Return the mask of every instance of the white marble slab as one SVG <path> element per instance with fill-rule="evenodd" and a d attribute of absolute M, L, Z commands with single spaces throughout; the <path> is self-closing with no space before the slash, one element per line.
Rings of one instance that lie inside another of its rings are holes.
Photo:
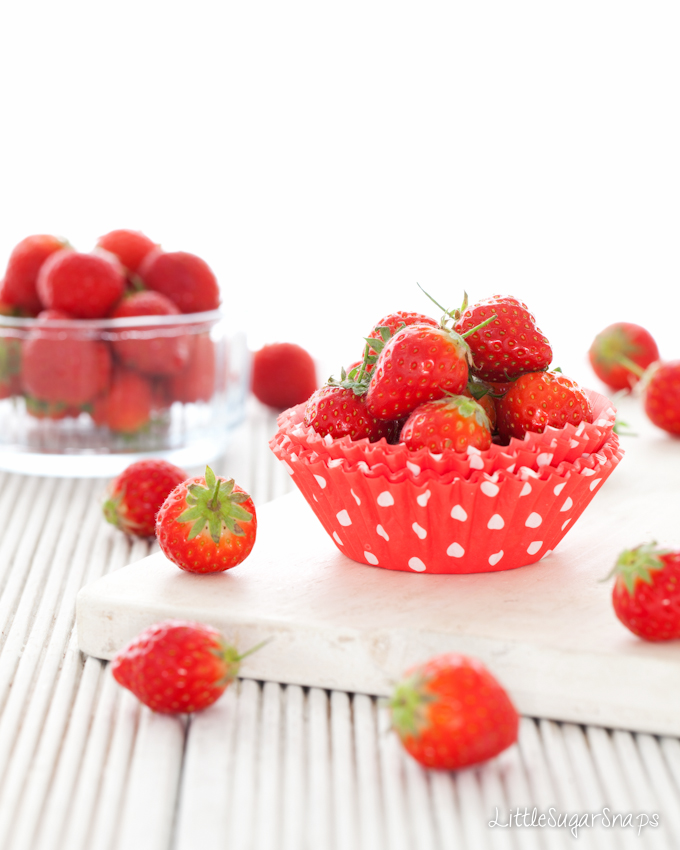
<path fill-rule="evenodd" d="M 654 645 L 635 638 L 616 619 L 610 604 L 611 582 L 602 583 L 621 549 L 650 539 L 680 547 L 680 444 L 644 421 L 632 399 L 618 406 L 641 436 L 622 438 L 627 456 L 550 558 L 515 571 L 463 576 L 439 576 L 388 571 L 351 562 L 336 549 L 302 498 L 296 492 L 259 508 L 258 541 L 248 561 L 226 573 L 201 577 L 182 572 L 159 554 L 124 568 L 82 589 L 77 600 L 78 637 L 82 651 L 107 659 L 143 628 L 169 616 L 212 623 L 244 649 L 270 636 L 273 641 L 243 663 L 244 677 L 384 695 L 407 666 L 451 649 L 481 658 L 506 686 L 523 714 L 672 735 L 680 735 L 680 641 Z"/>

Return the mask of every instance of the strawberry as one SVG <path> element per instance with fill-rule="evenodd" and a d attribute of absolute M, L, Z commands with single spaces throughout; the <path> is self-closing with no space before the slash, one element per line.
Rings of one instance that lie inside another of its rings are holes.
<path fill-rule="evenodd" d="M 460 395 L 454 395 L 422 404 L 413 411 L 401 429 L 399 441 L 413 451 L 425 448 L 436 454 L 448 449 L 464 453 L 469 445 L 482 450 L 488 449 L 491 444 L 491 428 L 489 420 L 482 406 L 473 399 Z"/>
<path fill-rule="evenodd" d="M 479 763 L 495 756 L 515 742 L 518 735 L 519 717 L 505 690 L 479 661 L 456 654 L 447 654 L 433 659 L 408 671 L 405 678 L 397 685 L 389 705 L 393 726 L 408 753 L 427 768 L 453 770 Z"/>
<path fill-rule="evenodd" d="M 112 673 L 116 681 L 129 690 L 143 703 L 156 712 L 169 713 L 199 711 L 214 703 L 238 675 L 241 661 L 248 655 L 257 650 L 262 644 L 240 655 L 234 646 L 227 644 L 219 631 L 211 626 L 189 621 L 168 620 L 151 626 L 144 630 L 116 655 L 111 664 Z"/>
<path fill-rule="evenodd" d="M 489 420 L 491 430 L 492 434 L 496 428 L 497 418 L 495 396 L 503 395 L 495 391 L 492 385 L 472 378 L 462 392 L 461 395 L 474 399 L 484 410 Z"/>
<path fill-rule="evenodd" d="M 164 460 L 153 458 L 135 462 L 130 465 L 108 485 L 102 507 L 105 519 L 127 534 L 142 537 L 154 537 L 156 515 L 162 504 L 171 491 L 190 476 L 183 470 Z"/>
<path fill-rule="evenodd" d="M 526 431 L 543 432 L 548 425 L 559 429 L 568 423 L 576 425 L 583 421 L 592 422 L 592 410 L 590 402 L 584 391 L 575 382 L 558 372 L 532 372 L 520 376 L 502 398 L 496 401 L 498 431 L 502 439 L 508 442 L 511 437 L 523 438 Z"/>
<path fill-rule="evenodd" d="M 514 297 L 495 295 L 466 309 L 466 301 L 461 309 L 461 315 L 454 323 L 454 329 L 466 337 L 471 350 L 474 363 L 472 371 L 477 376 L 488 381 L 505 381 L 513 379 L 522 374 L 546 369 L 552 361 L 552 350 L 548 340 L 537 327 L 535 319 L 526 306 Z M 465 334 L 496 313 L 495 317 L 488 325 L 469 335 Z"/>
<path fill-rule="evenodd" d="M 395 420 L 406 416 L 422 403 L 452 394 L 460 394 L 468 382 L 468 363 L 469 349 L 466 342 L 459 334 L 444 327 L 414 324 L 400 330 L 384 344 L 377 360 L 366 394 L 366 407 L 370 414 L 378 419 Z"/>
<path fill-rule="evenodd" d="M 43 402 L 57 402 L 67 406 L 80 406 L 91 401 L 108 387 L 111 371 L 111 358 L 109 346 L 103 341 L 93 340 L 86 330 L 81 331 L 68 315 L 60 311 L 51 310 L 40 313 L 23 346 L 22 386 L 26 393 Z"/>
<path fill-rule="evenodd" d="M 46 308 L 65 311 L 75 318 L 93 319 L 106 317 L 121 297 L 125 287 L 125 277 L 121 266 L 114 256 L 105 252 L 89 254 L 80 253 L 72 250 L 61 250 L 51 255 L 41 267 L 38 275 L 37 288 L 40 299 Z"/>
<path fill-rule="evenodd" d="M 140 431 L 148 425 L 150 421 L 153 399 L 151 383 L 138 373 L 119 367 L 114 370 L 108 392 L 96 398 L 92 407 L 91 415 L 96 425 L 105 426 L 118 433 L 130 435 Z"/>
<path fill-rule="evenodd" d="M 166 557 L 182 569 L 192 572 L 203 573 L 223 571 L 239 564 L 249 555 L 255 542 L 257 525 L 255 508 L 251 498 L 231 479 L 216 477 L 210 468 L 206 467 L 205 477 L 192 477 L 178 485 L 167 497 L 157 515 L 156 533 L 159 544 Z"/>
<path fill-rule="evenodd" d="M 680 639 L 680 552 L 673 552 L 657 548 L 655 543 L 649 543 L 622 552 L 608 578 L 615 577 L 612 599 L 614 610 L 619 620 L 637 636 L 650 641 Z"/>
<path fill-rule="evenodd" d="M 7 398 L 21 393 L 21 371 L 23 343 L 21 339 L 10 335 L 11 330 L 6 330 L 7 336 L 0 337 L 0 398 Z"/>
<path fill-rule="evenodd" d="M 67 404 L 57 401 L 44 401 L 36 399 L 29 395 L 25 395 L 25 404 L 27 413 L 34 418 L 41 419 L 49 419 L 55 421 L 61 420 L 69 417 L 77 419 L 82 411 L 81 407 Z"/>
<path fill-rule="evenodd" d="M 217 367 L 215 345 L 211 339 L 209 333 L 202 333 L 189 338 L 190 352 L 188 361 L 182 370 L 169 377 L 167 384 L 167 390 L 170 401 L 177 401 L 184 403 L 209 402 L 212 398 L 216 389 Z"/>
<path fill-rule="evenodd" d="M 310 354 L 303 347 L 290 343 L 272 343 L 265 346 L 253 354 L 251 387 L 254 395 L 262 403 L 278 410 L 283 410 L 307 400 L 318 387 L 315 364 Z"/>
<path fill-rule="evenodd" d="M 609 387 L 615 390 L 630 389 L 640 378 L 644 370 L 652 363 L 659 359 L 659 352 L 656 342 L 646 329 L 637 324 L 621 322 L 612 324 L 607 327 L 596 336 L 588 352 L 591 365 L 597 376 Z"/>
<path fill-rule="evenodd" d="M 3 301 L 34 316 L 42 310 L 43 306 L 37 290 L 37 282 L 39 271 L 44 263 L 51 255 L 68 247 L 68 241 L 52 235 L 39 234 L 26 237 L 15 246 L 9 259 L 2 291 Z"/>
<path fill-rule="evenodd" d="M 139 275 L 148 288 L 160 292 L 176 304 L 182 313 L 191 313 L 215 310 L 219 307 L 220 299 L 218 283 L 211 269 L 204 260 L 192 254 L 184 252 L 167 252 L 157 249 L 146 256 L 139 269 Z"/>
<path fill-rule="evenodd" d="M 674 435 L 680 435 L 680 360 L 675 360 L 652 366 L 643 380 L 644 390 L 644 409 L 651 422 L 660 428 Z"/>
<path fill-rule="evenodd" d="M 322 436 L 330 435 L 334 440 L 348 435 L 352 441 L 367 438 L 372 443 L 383 437 L 389 440 L 393 431 L 393 423 L 377 419 L 368 412 L 364 397 L 355 393 L 352 389 L 336 385 L 328 384 L 315 392 L 309 399 L 305 409 L 304 424 L 311 427 Z"/>
<path fill-rule="evenodd" d="M 147 255 L 159 247 L 141 232 L 127 229 L 112 230 L 97 240 L 97 247 L 115 255 L 127 272 L 133 274 L 137 273 L 141 264 Z"/>
<path fill-rule="evenodd" d="M 389 332 L 388 339 L 395 335 L 396 332 L 404 327 L 415 324 L 426 325 L 437 327 L 439 324 L 436 320 L 422 313 L 407 311 L 397 311 L 386 316 L 376 324 L 368 335 L 367 340 L 374 339 L 382 340 L 386 341 L 384 332 L 381 330 L 386 327 Z M 369 353 L 374 354 L 378 353 L 375 349 L 371 348 Z"/>
<path fill-rule="evenodd" d="M 113 342 L 114 351 L 118 359 L 126 366 L 148 375 L 164 375 L 176 373 L 186 365 L 189 357 L 189 339 L 179 325 L 159 325 L 139 327 L 132 326 L 123 328 Z M 161 316 L 180 315 L 180 311 L 169 299 L 157 292 L 151 291 L 143 291 L 130 294 L 121 300 L 111 314 L 111 318 L 118 319 L 143 316 Z"/>

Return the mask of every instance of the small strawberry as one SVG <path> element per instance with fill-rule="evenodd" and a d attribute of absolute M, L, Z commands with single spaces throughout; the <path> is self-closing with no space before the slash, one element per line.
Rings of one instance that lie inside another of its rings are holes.
<path fill-rule="evenodd" d="M 465 301 L 460 316 L 454 323 L 454 329 L 466 337 L 471 350 L 474 363 L 473 373 L 484 380 L 495 381 L 507 381 L 526 373 L 547 369 L 552 359 L 552 350 L 548 340 L 537 327 L 535 319 L 526 306 L 514 297 L 495 295 L 466 309 Z M 494 314 L 495 318 L 486 326 L 470 334 L 466 333 Z"/>
<path fill-rule="evenodd" d="M 188 362 L 190 347 L 189 338 L 179 325 L 162 325 L 126 326 L 116 333 L 112 344 L 117 358 L 127 367 L 151 376 L 172 374 L 181 370 Z M 116 319 L 144 316 L 163 316 L 180 315 L 180 311 L 169 299 L 157 292 L 151 291 L 143 291 L 130 294 L 121 300 L 111 314 L 111 318 Z"/>
<path fill-rule="evenodd" d="M 646 329 L 637 324 L 621 322 L 612 324 L 607 327 L 596 336 L 588 352 L 591 365 L 595 373 L 606 385 L 615 390 L 630 389 L 640 378 L 644 370 L 652 363 L 659 359 L 659 352 L 656 342 Z"/>
<path fill-rule="evenodd" d="M 143 537 L 154 537 L 156 516 L 162 504 L 172 490 L 189 476 L 184 470 L 164 460 L 153 458 L 135 462 L 130 465 L 108 485 L 102 507 L 105 519 L 127 534 Z"/>
<path fill-rule="evenodd" d="M 51 255 L 68 247 L 68 241 L 52 235 L 39 234 L 26 237 L 15 246 L 9 259 L 2 290 L 4 302 L 25 311 L 30 315 L 36 315 L 44 308 L 37 290 L 37 282 L 39 271 L 44 263 Z"/>
<path fill-rule="evenodd" d="M 62 250 L 51 255 L 41 267 L 38 275 L 37 288 L 40 299 L 47 309 L 53 309 L 65 311 L 75 318 L 93 319 L 106 317 L 121 297 L 125 288 L 125 276 L 117 258 L 107 252 L 86 254 L 70 250 Z"/>
<path fill-rule="evenodd" d="M 497 755 L 515 742 L 518 735 L 519 717 L 505 690 L 479 661 L 456 654 L 448 654 L 433 659 L 408 671 L 405 679 L 398 684 L 389 705 L 393 726 L 407 752 L 420 763 L 429 768 L 453 770 L 482 762 Z"/>
<path fill-rule="evenodd" d="M 118 367 L 113 372 L 110 386 L 107 392 L 97 397 L 92 406 L 91 416 L 97 425 L 107 427 L 117 433 L 128 435 L 135 434 L 149 425 L 153 401 L 152 387 L 149 381 L 137 372 Z"/>
<path fill-rule="evenodd" d="M 644 388 L 644 409 L 648 417 L 654 425 L 674 435 L 680 435 L 680 360 L 674 360 L 650 367 L 641 384 Z"/>
<path fill-rule="evenodd" d="M 178 485 L 167 497 L 157 515 L 156 532 L 159 544 L 166 557 L 182 569 L 192 572 L 203 573 L 223 571 L 239 564 L 249 555 L 255 542 L 257 526 L 256 512 L 251 498 L 231 479 L 216 477 L 210 468 L 206 467 L 205 477 L 192 477 Z"/>
<path fill-rule="evenodd" d="M 216 390 L 217 368 L 215 345 L 211 339 L 209 333 L 201 333 L 189 338 L 190 353 L 189 358 L 183 369 L 169 377 L 167 381 L 168 400 L 186 403 L 207 402 L 211 400 Z"/>
<path fill-rule="evenodd" d="M 559 429 L 568 423 L 576 425 L 583 421 L 592 423 L 592 407 L 587 396 L 577 383 L 558 372 L 532 372 L 520 376 L 502 398 L 496 401 L 498 431 L 502 439 L 508 441 L 512 437 L 523 438 L 527 431 L 542 433 L 548 425 Z"/>
<path fill-rule="evenodd" d="M 36 399 L 29 395 L 25 395 L 25 400 L 26 412 L 35 419 L 49 419 L 55 421 L 62 420 L 66 418 L 78 418 L 82 411 L 81 407 L 67 404 L 57 401 L 45 401 Z"/>
<path fill-rule="evenodd" d="M 376 324 L 368 335 L 367 340 L 376 339 L 386 341 L 384 333 L 382 329 L 386 327 L 389 332 L 388 339 L 395 335 L 399 329 L 415 324 L 426 325 L 437 327 L 439 324 L 436 320 L 422 313 L 407 311 L 398 311 L 389 314 L 382 319 Z M 370 354 L 376 354 L 380 353 L 371 347 Z"/>
<path fill-rule="evenodd" d="M 236 648 L 226 643 L 221 633 L 213 627 L 195 622 L 176 620 L 169 620 L 148 627 L 115 656 L 111 664 L 112 673 L 116 681 L 129 690 L 143 703 L 154 711 L 164 713 L 188 713 L 202 710 L 214 703 L 238 675 L 241 661 L 248 655 L 260 648 L 261 644 L 240 655 Z"/>
<path fill-rule="evenodd" d="M 115 255 L 128 273 L 134 274 L 138 273 L 139 267 L 147 255 L 159 247 L 141 232 L 127 229 L 112 230 L 97 240 L 97 247 Z"/>
<path fill-rule="evenodd" d="M 461 395 L 474 399 L 484 410 L 489 420 L 491 432 L 495 433 L 497 421 L 496 404 L 496 397 L 500 397 L 503 393 L 498 393 L 491 384 L 474 379 L 469 380 L 466 388 L 462 391 Z"/>
<path fill-rule="evenodd" d="M 81 331 L 68 315 L 60 311 L 50 310 L 41 312 L 28 334 L 23 346 L 22 387 L 26 393 L 43 402 L 57 402 L 67 406 L 79 406 L 90 402 L 108 387 L 111 371 L 111 360 L 110 349 L 105 342 L 93 339 L 87 331 Z"/>
<path fill-rule="evenodd" d="M 139 275 L 148 288 L 160 292 L 171 300 L 184 313 L 191 313 L 215 310 L 219 307 L 220 299 L 219 287 L 214 274 L 205 261 L 195 255 L 185 252 L 165 252 L 158 249 L 146 256 L 139 269 Z"/>
<path fill-rule="evenodd" d="M 378 419 L 368 412 L 364 397 L 355 393 L 352 389 L 336 385 L 328 384 L 315 392 L 309 399 L 305 409 L 304 424 L 311 427 L 322 436 L 330 435 L 334 440 L 348 435 L 352 441 L 367 438 L 371 443 L 383 438 L 389 439 L 393 432 L 393 423 Z"/>
<path fill-rule="evenodd" d="M 460 395 L 454 395 L 422 404 L 413 411 L 401 429 L 399 441 L 413 451 L 425 448 L 436 454 L 448 449 L 464 453 L 469 445 L 481 450 L 487 450 L 491 444 L 491 428 L 489 420 L 482 406 L 473 399 Z"/>
<path fill-rule="evenodd" d="M 608 578 L 615 577 L 612 599 L 614 610 L 619 620 L 637 636 L 650 641 L 680 639 L 680 552 L 672 552 L 657 548 L 655 543 L 649 543 L 622 552 Z"/>
<path fill-rule="evenodd" d="M 310 354 L 302 347 L 291 343 L 272 343 L 265 346 L 253 354 L 251 387 L 254 395 L 262 403 L 278 410 L 283 410 L 307 400 L 318 387 L 315 363 Z"/>

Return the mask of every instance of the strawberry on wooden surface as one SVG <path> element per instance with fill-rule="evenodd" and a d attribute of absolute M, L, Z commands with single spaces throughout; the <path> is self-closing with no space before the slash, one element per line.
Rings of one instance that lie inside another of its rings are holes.
<path fill-rule="evenodd" d="M 105 519 L 118 528 L 128 534 L 140 537 L 153 537 L 155 533 L 156 514 L 169 494 L 176 486 L 189 477 L 184 470 L 162 459 L 151 458 L 132 463 L 108 485 L 102 507 Z"/>
<path fill-rule="evenodd" d="M 483 451 L 491 446 L 491 424 L 483 407 L 473 399 L 462 395 L 458 395 L 424 403 L 415 409 L 406 421 L 401 430 L 399 441 L 413 451 L 425 448 L 436 454 L 449 449 L 464 453 L 469 445 Z"/>
<path fill-rule="evenodd" d="M 654 542 L 623 551 L 608 578 L 615 577 L 612 599 L 614 610 L 619 620 L 637 636 L 650 641 L 680 639 L 680 553 L 661 549 Z"/>
<path fill-rule="evenodd" d="M 480 661 L 453 653 L 435 658 L 406 672 L 405 678 L 397 685 L 389 704 L 393 726 L 407 752 L 427 768 L 454 770 L 482 762 L 499 754 L 517 740 L 519 720 L 518 714 L 506 692 Z"/>
<path fill-rule="evenodd" d="M 151 626 L 144 630 L 115 656 L 111 664 L 112 673 L 116 681 L 129 690 L 143 703 L 154 711 L 162 713 L 190 713 L 202 710 L 214 703 L 238 675 L 243 658 L 260 648 L 261 644 L 242 654 L 233 646 L 227 643 L 219 631 L 208 625 L 190 621 L 168 620 Z"/>
<path fill-rule="evenodd" d="M 591 365 L 595 373 L 606 385 L 615 390 L 629 389 L 639 381 L 645 369 L 659 359 L 659 351 L 656 342 L 650 333 L 642 326 L 632 323 L 619 322 L 608 326 L 596 336 L 588 352 Z"/>
<path fill-rule="evenodd" d="M 188 479 L 179 485 L 169 494 L 157 515 L 156 533 L 159 544 L 166 557 L 182 569 L 197 573 L 207 573 L 223 571 L 239 564 L 249 555 L 255 543 L 257 526 L 256 512 L 251 497 L 231 479 L 216 477 L 210 467 L 206 467 L 205 477 L 199 476 Z"/>

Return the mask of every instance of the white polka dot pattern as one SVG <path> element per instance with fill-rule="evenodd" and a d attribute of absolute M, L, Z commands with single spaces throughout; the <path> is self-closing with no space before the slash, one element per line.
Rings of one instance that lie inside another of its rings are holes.
<path fill-rule="evenodd" d="M 532 541 L 527 549 L 527 553 L 530 555 L 536 554 L 541 548 L 543 544 L 543 541 Z"/>
<path fill-rule="evenodd" d="M 500 551 L 489 556 L 488 561 L 491 566 L 495 566 L 502 558 L 504 554 L 503 550 Z"/>
<path fill-rule="evenodd" d="M 447 548 L 446 552 L 448 556 L 456 558 L 461 558 L 466 553 L 462 546 L 458 543 L 454 542 Z"/>
<path fill-rule="evenodd" d="M 336 518 L 340 525 L 346 527 L 351 525 L 352 523 L 351 519 L 348 514 L 347 510 L 342 510 L 336 514 Z"/>
<path fill-rule="evenodd" d="M 372 552 L 364 551 L 364 557 L 368 563 L 375 566 L 379 564 L 379 560 Z"/>
<path fill-rule="evenodd" d="M 470 457 L 469 464 L 470 468 L 479 470 L 484 469 L 484 461 L 480 456 L 476 455 L 471 455 Z"/>
<path fill-rule="evenodd" d="M 529 482 L 525 482 L 522 489 L 520 493 L 520 497 L 526 496 L 532 492 L 532 488 L 530 483 Z"/>
<path fill-rule="evenodd" d="M 426 566 L 424 562 L 420 558 L 416 557 L 411 557 L 408 562 L 408 566 L 413 570 L 418 572 L 422 572 L 426 570 Z"/>
<path fill-rule="evenodd" d="M 555 495 L 559 495 L 562 491 L 566 485 L 566 482 L 562 482 L 554 487 L 553 492 Z"/>
<path fill-rule="evenodd" d="M 494 530 L 501 529 L 506 525 L 503 519 L 500 515 L 496 513 L 489 520 L 487 524 L 487 528 Z"/>
<path fill-rule="evenodd" d="M 589 488 L 592 492 L 601 482 L 601 478 L 597 478 L 592 480 L 589 485 Z"/>
<path fill-rule="evenodd" d="M 359 496 L 355 493 L 353 489 L 350 488 L 350 492 L 358 505 L 361 505 L 361 500 Z"/>
<path fill-rule="evenodd" d="M 406 461 L 406 466 L 413 475 L 418 475 L 422 470 L 420 466 L 410 461 Z"/>
<path fill-rule="evenodd" d="M 461 505 L 455 505 L 452 509 L 450 514 L 452 518 L 460 521 L 464 522 L 468 519 L 468 515 L 464 509 Z"/>
<path fill-rule="evenodd" d="M 394 499 L 392 495 L 389 491 L 382 491 L 378 496 L 376 500 L 377 504 L 382 507 L 388 507 L 394 505 Z"/>
<path fill-rule="evenodd" d="M 564 530 L 571 521 L 571 518 L 569 518 L 562 524 L 561 529 Z"/>
<path fill-rule="evenodd" d="M 560 512 L 564 512 L 570 509 L 573 505 L 573 501 L 571 497 L 567 497 L 567 498 L 563 504 L 560 509 Z"/>
<path fill-rule="evenodd" d="M 427 537 L 427 531 L 417 523 L 413 522 L 412 528 L 415 534 L 422 540 Z"/>
<path fill-rule="evenodd" d="M 342 541 L 338 535 L 337 532 L 334 531 L 332 537 L 333 535 L 334 540 L 340 545 L 344 545 Z"/>
<path fill-rule="evenodd" d="M 387 541 L 389 541 L 389 536 L 381 524 L 376 525 L 376 533 L 382 537 Z"/>
<path fill-rule="evenodd" d="M 541 525 L 543 520 L 541 516 L 537 512 L 532 512 L 528 517 L 525 522 L 525 526 L 531 528 L 535 528 Z"/>
<path fill-rule="evenodd" d="M 315 474 L 314 477 L 321 489 L 324 489 L 327 485 L 326 479 L 324 477 Z"/>
<path fill-rule="evenodd" d="M 488 481 L 483 481 L 480 486 L 481 492 L 490 497 L 496 496 L 500 489 L 498 485 L 492 482 Z"/>
<path fill-rule="evenodd" d="M 416 501 L 421 507 L 425 507 L 431 495 L 431 491 L 428 489 L 423 493 L 416 497 Z"/>
<path fill-rule="evenodd" d="M 554 456 L 552 453 L 538 453 L 536 460 L 537 467 L 546 466 L 550 464 Z"/>

